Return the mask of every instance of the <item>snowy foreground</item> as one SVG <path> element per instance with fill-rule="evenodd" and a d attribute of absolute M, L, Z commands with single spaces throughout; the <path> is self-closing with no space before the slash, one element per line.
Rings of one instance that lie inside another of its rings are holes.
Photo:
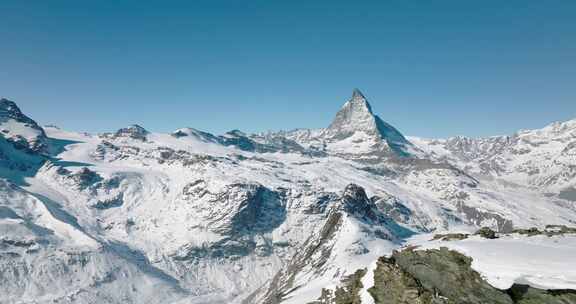
<path fill-rule="evenodd" d="M 0 99 L 0 303 L 308 303 L 333 296 L 355 272 L 366 269 L 358 295 L 363 303 L 375 303 L 370 291 L 379 257 L 414 244 L 420 249 L 448 247 L 473 258 L 472 266 L 493 286 L 504 290 L 516 282 L 543 289 L 576 289 L 576 235 L 546 237 L 506 234 L 492 241 L 474 236 L 461 241 L 430 241 L 437 232 L 474 231 L 484 226 L 505 234 L 515 229 L 553 225 L 576 226 L 576 120 L 553 124 L 540 130 L 522 131 L 513 135 L 476 139 L 461 137 L 440 140 L 407 137 L 375 115 L 363 94 L 356 90 L 328 128 L 315 130 L 304 129 L 251 135 L 235 130 L 220 136 L 185 127 L 168 134 L 151 132 L 136 125 L 105 134 L 89 134 L 39 126 L 11 101 Z"/>
<path fill-rule="evenodd" d="M 485 239 L 478 236 L 474 236 L 468 239 L 457 241 L 430 241 L 430 235 L 418 235 L 408 240 L 408 244 L 419 245 L 419 250 L 443 247 L 447 247 L 462 253 L 473 258 L 472 268 L 477 271 L 493 286 L 500 289 L 509 289 L 513 283 L 526 284 L 543 289 L 576 289 L 576 235 L 566 236 L 537 236 L 527 237 L 516 234 L 512 234 L 498 239 Z"/>

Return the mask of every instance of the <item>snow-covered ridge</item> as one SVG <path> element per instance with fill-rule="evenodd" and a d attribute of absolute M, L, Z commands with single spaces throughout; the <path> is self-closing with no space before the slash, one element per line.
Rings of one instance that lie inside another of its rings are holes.
<path fill-rule="evenodd" d="M 541 129 L 531 130 L 523 130 L 508 136 L 497 136 L 482 138 L 456 137 L 445 139 L 423 139 L 415 137 L 410 137 L 411 141 L 434 158 L 445 160 L 467 170 L 469 172 L 483 177 L 494 178 L 507 182 L 538 188 L 553 193 L 572 190 L 575 186 L 576 166 L 576 119 L 564 122 L 555 122 Z"/>
<path fill-rule="evenodd" d="M 94 303 L 106 297 L 112 303 L 259 303 L 284 290 L 286 303 L 317 299 L 323 288 L 334 289 L 342 279 L 358 269 L 373 265 L 376 258 L 400 247 L 410 235 L 433 231 L 475 230 L 484 225 L 499 231 L 550 224 L 575 224 L 576 208 L 564 186 L 574 184 L 571 127 L 557 126 L 547 131 L 477 142 L 473 140 L 441 141 L 406 140 L 395 128 L 386 125 L 375 115 L 363 94 L 356 90 L 328 129 L 300 130 L 251 135 L 235 130 L 219 136 L 187 127 L 168 134 L 152 132 L 136 124 L 111 133 L 93 135 L 39 126 L 12 103 L 5 103 L 3 116 L 37 135 L 31 137 L 12 125 L 8 133 L 0 134 L 0 226 L 8 237 L 0 247 L 0 253 L 9 258 L 0 260 L 0 282 L 9 303 L 28 302 Z M 41 149 L 18 149 L 9 136 L 17 133 L 30 145 L 35 138 L 46 145 Z M 541 170 L 526 182 L 519 177 L 534 168 Z M 51 288 L 37 288 L 49 279 Z M 536 156 L 542 163 L 526 163 Z M 27 274 L 17 277 L 6 274 L 17 272 Z M 293 294 L 289 286 L 302 286 Z M 546 184 L 543 179 L 557 177 Z"/>
<path fill-rule="evenodd" d="M 14 144 L 14 146 L 20 149 L 25 149 L 34 152 L 38 152 L 45 153 L 47 148 L 46 141 L 46 136 L 42 128 L 33 120 L 22 113 L 16 104 L 12 101 L 2 98 L 0 101 L 0 130 L 2 137 Z"/>

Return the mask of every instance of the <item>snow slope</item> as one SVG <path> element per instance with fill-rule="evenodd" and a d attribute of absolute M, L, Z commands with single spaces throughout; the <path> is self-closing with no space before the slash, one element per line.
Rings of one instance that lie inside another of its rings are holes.
<path fill-rule="evenodd" d="M 9 129 L 0 136 L 0 221 L 6 241 L 0 248 L 10 258 L 0 259 L 0 282 L 6 282 L 1 303 L 91 303 L 105 300 L 110 303 L 261 303 L 278 295 L 288 303 L 303 303 L 317 299 L 324 290 L 334 290 L 343 279 L 358 269 L 374 267 L 376 258 L 404 245 L 410 235 L 434 231 L 475 230 L 485 225 L 502 232 L 521 227 L 576 223 L 576 203 L 561 194 L 572 183 L 571 125 L 523 133 L 512 147 L 508 140 L 495 140 L 505 148 L 486 148 L 480 144 L 459 145 L 464 152 L 457 152 L 450 141 L 407 138 L 375 115 L 363 94 L 356 90 L 329 128 L 249 135 L 236 130 L 220 136 L 185 127 L 170 134 L 154 133 L 136 124 L 107 134 L 78 133 L 51 127 L 41 128 L 10 102 L 3 128 Z M 514 168 L 529 161 L 531 157 L 511 152 L 520 149 L 520 145 L 530 145 L 530 155 L 545 155 L 539 174 L 524 180 Z M 484 170 L 486 162 L 497 162 L 507 159 L 506 171 Z M 535 284 L 543 284 L 522 270 L 530 268 L 526 265 L 515 269 Z M 553 184 L 537 182 L 558 175 Z M 565 258 L 571 251 L 559 251 L 559 258 Z M 366 289 L 362 290 L 362 299 L 369 301 Z M 369 275 L 362 281 L 370 285 Z M 574 239 L 565 238 L 571 247 Z"/>
<path fill-rule="evenodd" d="M 430 241 L 432 235 L 420 235 L 407 242 L 412 245 L 420 245 L 419 250 L 443 247 L 453 249 L 473 258 L 472 268 L 477 271 L 493 286 L 500 289 L 509 289 L 514 283 L 525 284 L 542 289 L 576 289 L 576 239 L 576 235 L 547 237 L 543 235 L 529 237 L 513 234 L 496 239 L 487 239 L 476 236 L 461 241 Z"/>

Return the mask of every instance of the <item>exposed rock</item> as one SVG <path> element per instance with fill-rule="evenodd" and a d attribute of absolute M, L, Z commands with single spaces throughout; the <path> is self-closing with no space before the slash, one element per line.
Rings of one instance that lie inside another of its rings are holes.
<path fill-rule="evenodd" d="M 149 133 L 147 130 L 140 126 L 135 124 L 128 127 L 119 129 L 114 135 L 117 138 L 129 138 L 144 141 L 146 141 L 147 137 Z"/>
<path fill-rule="evenodd" d="M 202 180 L 198 180 L 185 186 L 182 195 L 186 201 L 195 202 L 199 212 L 205 212 L 206 216 L 204 224 L 207 229 L 222 236 L 219 240 L 204 246 L 186 246 L 174 255 L 174 259 L 193 261 L 201 257 L 216 258 L 236 258 L 249 255 L 254 252 L 259 256 L 268 256 L 274 248 L 273 242 L 263 234 L 270 232 L 284 222 L 286 216 L 285 201 L 282 193 L 271 190 L 259 184 L 230 184 L 221 192 L 213 193 L 206 189 L 206 183 Z M 213 207 L 220 204 L 219 208 Z M 202 202 L 208 205 L 207 208 Z"/>
<path fill-rule="evenodd" d="M 381 258 L 378 262 L 378 266 L 375 272 L 375 286 L 368 291 L 374 296 L 377 304 L 384 303 L 402 303 L 413 304 L 420 303 L 424 304 L 433 303 L 464 303 L 471 304 L 500 303 L 504 304 L 513 303 L 509 296 L 485 282 L 478 273 L 471 269 L 471 259 L 455 251 L 451 251 L 446 248 L 442 248 L 438 250 L 404 250 L 393 254 L 391 258 Z"/>
<path fill-rule="evenodd" d="M 362 93 L 357 89 L 355 89 L 350 100 L 344 104 L 329 127 L 326 130 L 324 137 L 329 140 L 336 141 L 344 140 L 353 136 L 358 132 L 362 133 L 371 138 L 377 143 L 383 144 L 383 148 L 387 150 L 393 156 L 410 156 L 409 149 L 413 146 L 400 132 L 390 125 L 386 123 L 373 113 L 370 105 Z"/>
<path fill-rule="evenodd" d="M 534 227 L 529 228 L 525 229 L 516 229 L 511 232 L 516 233 L 523 235 L 530 236 L 541 235 L 552 236 L 570 234 L 576 234 L 576 227 L 570 227 L 563 225 L 546 225 L 545 230 L 539 230 L 538 228 Z"/>
<path fill-rule="evenodd" d="M 483 227 L 474 234 L 479 235 L 484 238 L 490 239 L 494 239 L 498 238 L 495 231 L 491 229 L 488 227 Z"/>
<path fill-rule="evenodd" d="M 386 197 L 380 197 L 376 196 L 371 198 L 371 201 L 373 201 L 379 210 L 389 217 L 393 219 L 397 222 L 406 224 L 410 223 L 411 216 L 413 215 L 412 211 L 407 207 L 399 200 L 395 197 L 390 195 Z"/>
<path fill-rule="evenodd" d="M 232 130 L 221 136 L 217 136 L 217 141 L 221 144 L 227 146 L 233 146 L 241 150 L 260 153 L 272 153 L 276 152 L 287 153 L 299 153 L 318 156 L 321 156 L 314 151 L 309 151 L 305 149 L 300 145 L 294 141 L 281 136 L 271 134 L 261 135 L 248 135 L 238 130 Z"/>
<path fill-rule="evenodd" d="M 496 223 L 492 228 L 497 230 L 499 232 L 511 232 L 513 229 L 513 224 L 511 220 L 507 219 L 500 215 L 495 213 L 483 211 L 477 208 L 469 206 L 462 202 L 458 202 L 457 207 L 458 211 L 463 213 L 466 215 L 466 219 L 472 224 L 478 226 L 483 226 L 486 221 L 491 221 Z"/>
<path fill-rule="evenodd" d="M 361 299 L 359 295 L 360 290 L 364 287 L 361 280 L 366 274 L 366 269 L 361 269 L 348 276 L 342 280 L 342 286 L 336 287 L 335 291 L 328 289 L 323 289 L 321 295 L 318 300 L 308 303 L 311 304 L 332 304 L 330 303 L 339 304 L 361 304 Z"/>
<path fill-rule="evenodd" d="M 48 140 L 44 129 L 37 124 L 34 120 L 23 114 L 19 107 L 12 101 L 2 98 L 0 101 L 0 137 L 4 137 L 9 142 L 17 149 L 32 153 L 44 154 L 48 152 Z"/>
<path fill-rule="evenodd" d="M 526 285 L 514 284 L 507 292 L 515 303 L 522 304 L 576 304 L 576 290 L 543 290 L 530 287 Z"/>
<path fill-rule="evenodd" d="M 83 189 L 87 188 L 103 180 L 103 178 L 97 173 L 93 171 L 86 167 L 84 167 L 79 171 L 68 175 L 68 178 L 74 181 L 78 188 Z M 63 172 L 62 170 L 58 172 Z"/>
<path fill-rule="evenodd" d="M 437 234 L 431 239 L 433 240 L 452 241 L 456 240 L 460 240 L 467 239 L 469 236 L 469 234 L 457 233 L 450 233 L 448 234 Z"/>
<path fill-rule="evenodd" d="M 94 204 L 91 206 L 94 208 L 104 210 L 102 209 L 107 209 L 122 206 L 124 202 L 122 193 L 119 194 L 113 197 L 106 199 L 99 200 Z"/>
<path fill-rule="evenodd" d="M 540 231 L 538 228 L 534 227 L 530 227 L 532 228 L 522 229 L 515 229 L 511 232 L 514 233 L 518 233 L 518 234 L 530 236 L 539 235 L 543 234 L 543 231 Z"/>

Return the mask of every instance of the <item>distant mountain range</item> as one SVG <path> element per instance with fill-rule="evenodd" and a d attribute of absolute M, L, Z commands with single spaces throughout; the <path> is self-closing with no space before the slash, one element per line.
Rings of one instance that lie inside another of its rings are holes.
<path fill-rule="evenodd" d="M 235 129 L 220 136 L 186 127 L 169 134 L 151 132 L 136 124 L 111 133 L 87 134 L 40 126 L 23 113 L 13 101 L 0 99 L 0 303 L 452 303 L 513 303 L 573 303 L 569 289 L 576 289 L 576 264 L 568 258 L 576 252 L 576 238 L 566 231 L 576 224 L 576 120 L 552 124 L 538 130 L 520 131 L 512 135 L 483 138 L 457 137 L 439 140 L 405 136 L 374 113 L 365 96 L 356 89 L 327 128 L 248 134 Z M 425 256 L 416 251 L 395 252 L 395 258 L 380 258 L 407 246 L 440 247 L 442 240 L 427 241 L 436 234 L 471 233 L 483 227 L 500 234 L 501 240 L 462 236 L 448 246 L 481 262 L 460 263 L 467 258 L 439 249 Z M 463 271 L 462 282 L 472 282 L 469 289 L 453 290 L 445 286 L 426 285 L 430 277 L 413 267 L 414 259 L 424 259 L 432 269 Z M 493 275 L 488 250 L 497 250 L 512 270 Z M 388 284 L 407 289 L 407 297 L 386 301 Z M 557 252 L 556 261 L 565 267 L 537 263 L 555 257 L 553 252 L 538 250 L 547 246 Z M 465 300 L 455 298 L 472 290 L 483 290 L 477 298 Z M 545 302 L 521 302 L 517 295 L 537 297 Z M 553 227 L 564 227 L 568 236 L 558 237 Z M 522 259 L 531 250 L 544 253 Z M 563 289 L 562 293 L 547 293 L 546 289 Z M 486 248 L 487 252 L 476 251 L 477 243 Z M 515 283 L 541 289 L 521 289 Z M 488 283 L 480 283 L 477 270 Z"/>

